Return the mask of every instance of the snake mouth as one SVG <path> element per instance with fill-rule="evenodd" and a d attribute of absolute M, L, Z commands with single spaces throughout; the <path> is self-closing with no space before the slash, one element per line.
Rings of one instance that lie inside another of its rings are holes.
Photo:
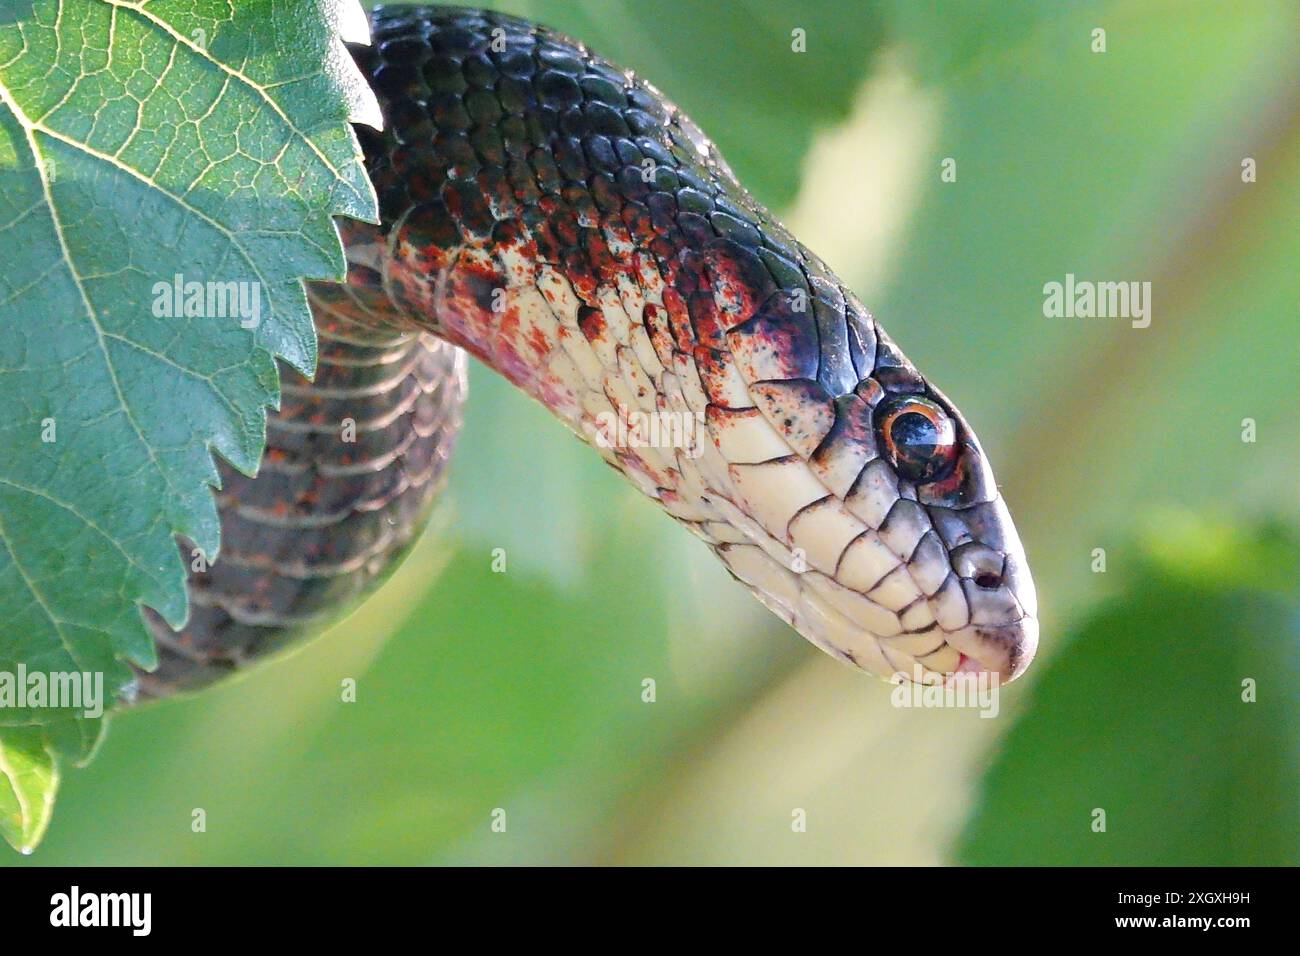
<path fill-rule="evenodd" d="M 989 626 L 970 626 L 947 635 L 947 642 L 962 655 L 955 673 L 989 673 L 996 676 L 1000 684 L 1008 683 L 1021 675 L 1027 668 L 1036 654 L 1039 636 L 1039 624 L 1036 617 L 1027 614 L 1013 623 Z"/>

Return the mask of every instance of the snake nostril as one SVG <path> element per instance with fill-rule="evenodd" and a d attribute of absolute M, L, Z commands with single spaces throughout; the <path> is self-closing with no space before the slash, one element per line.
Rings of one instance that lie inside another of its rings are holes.
<path fill-rule="evenodd" d="M 1004 555 L 977 541 L 970 541 L 952 550 L 951 555 L 953 568 L 959 576 L 968 579 L 979 588 L 983 590 L 996 590 L 1002 586 L 1006 567 Z"/>

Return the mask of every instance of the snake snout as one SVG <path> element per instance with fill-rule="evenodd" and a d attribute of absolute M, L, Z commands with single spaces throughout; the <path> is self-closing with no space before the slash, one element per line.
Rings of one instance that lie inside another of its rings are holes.
<path fill-rule="evenodd" d="M 1014 623 L 988 626 L 972 625 L 948 636 L 949 643 L 963 654 L 963 660 L 957 671 L 966 672 L 986 672 L 997 675 L 1000 683 L 1006 683 L 1017 678 L 1024 672 L 1035 655 L 1038 643 L 1039 627 L 1036 617 L 1026 615 Z"/>
<path fill-rule="evenodd" d="M 964 656 L 959 670 L 997 673 L 1003 683 L 1022 675 L 1036 653 L 1039 635 L 1036 591 L 1019 537 L 1001 498 L 964 511 L 949 512 L 947 526 L 957 539 L 948 554 L 953 571 L 958 577 L 970 613 L 965 625 L 950 632 L 946 640 Z"/>

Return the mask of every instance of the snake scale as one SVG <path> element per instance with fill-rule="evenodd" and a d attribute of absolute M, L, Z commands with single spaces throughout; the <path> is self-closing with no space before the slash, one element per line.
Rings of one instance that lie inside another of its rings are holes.
<path fill-rule="evenodd" d="M 651 499 L 708 545 L 736 579 L 816 646 L 863 671 L 932 682 L 957 671 L 987 671 L 1007 680 L 1024 671 L 1038 643 L 1036 598 L 1023 549 L 975 434 L 951 402 L 919 373 L 849 289 L 744 190 L 707 136 L 651 84 L 552 30 L 506 15 L 459 8 L 379 7 L 371 15 L 372 45 L 351 48 L 384 111 L 384 130 L 356 129 L 380 203 L 381 223 L 339 222 L 349 265 L 346 284 L 310 283 L 310 297 L 321 343 L 319 373 L 312 383 L 283 366 L 284 400 L 269 420 L 267 448 L 256 479 L 221 467 L 222 553 L 210 567 L 183 542 L 193 611 L 180 633 L 151 616 L 162 664 L 138 680 L 145 697 L 196 687 L 287 644 L 380 580 L 419 531 L 444 478 L 465 397 L 466 352 L 542 403 Z"/>

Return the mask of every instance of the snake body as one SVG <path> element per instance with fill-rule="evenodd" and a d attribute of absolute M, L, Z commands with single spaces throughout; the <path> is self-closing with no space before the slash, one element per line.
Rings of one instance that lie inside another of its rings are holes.
<path fill-rule="evenodd" d="M 350 267 L 345 285 L 311 283 L 310 296 L 323 345 L 321 371 L 313 384 L 289 375 L 285 404 L 271 420 L 267 453 L 255 480 L 223 468 L 221 557 L 210 569 L 191 572 L 192 619 L 178 634 L 155 620 L 164 664 L 142 681 L 151 693 L 200 684 L 274 646 L 341 599 L 354 598 L 392 562 L 428 510 L 458 424 L 464 386 L 463 349 L 541 402 L 637 487 L 710 547 L 735 578 L 810 641 L 842 661 L 880 675 L 934 681 L 956 671 L 986 670 L 1008 680 L 1023 671 L 1037 647 L 1036 599 L 1023 550 L 982 449 L 961 413 L 910 362 L 850 290 L 743 189 L 710 140 L 656 88 L 559 33 L 510 16 L 461 8 L 381 6 L 372 13 L 373 44 L 351 50 L 381 102 L 384 130 L 357 129 L 381 212 L 381 223 L 339 222 Z M 340 443 L 340 421 L 356 421 L 357 444 Z"/>
<path fill-rule="evenodd" d="M 317 377 L 310 382 L 283 363 L 281 407 L 268 416 L 268 440 L 256 479 L 219 464 L 222 486 L 217 496 L 222 532 L 221 556 L 211 563 L 186 540 L 181 551 L 187 564 L 191 614 L 186 626 L 176 633 L 154 612 L 146 612 L 159 651 L 159 666 L 154 672 L 136 672 L 140 695 L 152 698 L 201 687 L 302 638 L 381 581 L 424 525 L 445 478 L 466 392 L 466 361 L 461 350 L 426 335 L 357 324 L 319 309 L 315 313 L 320 348 Z"/>

